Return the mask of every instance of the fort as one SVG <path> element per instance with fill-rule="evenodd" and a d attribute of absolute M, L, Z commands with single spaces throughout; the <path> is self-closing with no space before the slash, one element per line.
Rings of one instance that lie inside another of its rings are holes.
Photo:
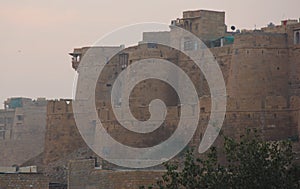
<path fill-rule="evenodd" d="M 191 32 L 201 39 L 210 49 L 219 64 L 225 79 L 227 92 L 227 108 L 226 117 L 223 129 L 225 133 L 238 136 L 245 127 L 255 127 L 261 129 L 266 139 L 275 140 L 291 138 L 298 141 L 298 124 L 299 78 L 298 74 L 299 60 L 299 39 L 300 23 L 296 20 L 283 21 L 281 26 L 270 25 L 260 30 L 227 32 L 225 22 L 225 13 L 212 11 L 201 10 L 183 12 L 183 18 L 172 21 L 171 26 L 175 25 Z M 109 126 L 110 123 L 116 125 L 116 121 L 112 111 L 109 96 L 111 85 L 116 77 L 114 74 L 122 72 L 122 67 L 144 58 L 158 58 L 167 59 L 182 68 L 193 81 L 199 95 L 201 114 L 198 135 L 195 139 L 200 138 L 204 131 L 210 111 L 210 95 L 208 85 L 201 71 L 194 67 L 191 60 L 186 57 L 181 53 L 167 47 L 142 44 L 124 49 L 116 56 L 112 58 L 99 79 L 96 90 L 97 98 L 96 102 L 99 108 L 99 118 L 107 123 L 110 131 L 117 126 Z M 171 129 L 178 117 L 179 102 L 175 93 L 163 83 L 152 81 L 146 81 L 136 86 L 131 94 L 130 101 L 133 108 L 131 110 L 135 117 L 142 120 L 149 118 L 148 106 L 150 101 L 156 97 L 162 99 L 168 107 L 168 114 L 166 120 L 166 128 Z M 76 49 L 71 54 L 73 58 L 72 64 L 75 71 L 86 51 L 91 48 L 87 47 L 80 49 Z M 156 32 L 147 32 L 143 34 L 144 40 L 155 42 Z M 125 140 L 128 141 L 133 140 L 140 144 L 141 140 L 145 141 L 145 136 L 140 140 L 132 135 Z M 165 40 L 173 34 L 163 33 Z M 191 45 L 187 41 L 184 48 L 189 49 Z M 118 129 L 117 134 L 123 131 Z M 105 47 L 92 47 L 105 49 Z M 192 141 L 196 144 L 200 141 Z M 126 136 L 131 134 L 127 132 Z"/>
<path fill-rule="evenodd" d="M 122 51 L 110 59 L 98 80 L 95 93 L 98 116 L 109 134 L 120 143 L 135 147 L 146 147 L 155 145 L 167 139 L 176 129 L 180 115 L 180 103 L 175 91 L 166 83 L 156 80 L 146 80 L 135 86 L 130 96 L 130 108 L 135 118 L 142 121 L 150 118 L 149 105 L 152 99 L 160 98 L 166 105 L 168 110 L 165 121 L 157 131 L 144 135 L 138 134 L 124 129 L 118 122 L 112 110 L 112 105 L 110 99 L 111 87 L 118 74 L 128 66 L 136 61 L 147 58 L 156 58 L 165 59 L 179 66 L 191 79 L 197 91 L 200 104 L 200 118 L 196 132 L 188 146 L 193 147 L 198 147 L 207 126 L 211 110 L 211 101 L 209 88 L 202 71 L 194 66 L 193 61 L 180 52 L 168 47 L 154 43 L 159 36 L 168 41 L 172 36 L 172 25 L 186 29 L 201 39 L 210 50 L 220 66 L 226 84 L 227 96 L 227 108 L 222 130 L 226 135 L 237 137 L 244 132 L 245 128 L 256 128 L 260 130 L 266 140 L 277 140 L 288 139 L 292 141 L 298 159 L 299 158 L 300 106 L 300 22 L 296 20 L 284 20 L 277 26 L 271 24 L 258 30 L 235 30 L 228 32 L 225 23 L 225 13 L 205 10 L 183 11 L 183 17 L 171 21 L 170 31 L 160 32 L 144 32 L 143 41 L 152 41 L 151 44 L 143 43 L 125 48 L 121 46 L 116 47 L 89 47 L 77 48 L 71 53 L 72 59 L 72 67 L 77 71 L 81 61 L 88 50 L 104 51 L 110 48 Z M 77 129 L 72 106 L 72 100 L 62 99 L 48 101 L 47 110 L 47 120 L 43 153 L 23 163 L 23 166 L 37 165 L 39 171 L 49 178 L 49 182 L 57 188 L 120 188 L 137 188 L 142 184 L 153 183 L 164 171 L 161 166 L 140 170 L 129 170 L 109 163 L 96 155 L 85 143 Z M 188 41 L 183 41 L 184 49 L 193 49 L 194 45 Z M 182 152 L 173 159 L 181 160 Z M 222 140 L 218 138 L 214 145 L 218 146 Z M 0 187 L 3 182 L 0 178 Z"/>

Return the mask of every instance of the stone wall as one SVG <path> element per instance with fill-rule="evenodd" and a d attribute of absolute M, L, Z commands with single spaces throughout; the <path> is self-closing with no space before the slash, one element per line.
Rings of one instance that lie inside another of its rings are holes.
<path fill-rule="evenodd" d="M 76 126 L 73 114 L 72 105 L 71 100 L 65 100 L 55 101 L 48 101 L 47 112 L 47 122 L 45 138 L 45 147 L 43 155 L 44 155 L 43 162 L 47 164 L 54 162 L 62 158 L 83 146 L 86 146 Z"/>
<path fill-rule="evenodd" d="M 297 117 L 298 107 L 291 108 L 290 100 L 291 96 L 289 83 L 290 79 L 290 65 L 295 64 L 297 58 L 290 54 L 286 34 L 276 33 L 252 32 L 235 35 L 235 43 L 232 45 L 210 49 L 217 60 L 223 73 L 226 84 L 228 95 L 227 111 L 225 121 L 223 127 L 224 132 L 233 136 L 238 136 L 244 132 L 245 128 L 257 128 L 262 130 L 265 138 L 272 140 L 293 138 L 298 136 L 297 130 L 298 126 Z M 132 92 L 130 98 L 131 111 L 136 118 L 140 120 L 147 120 L 150 115 L 148 109 L 149 102 L 153 99 L 158 98 L 162 99 L 168 106 L 168 114 L 162 128 L 164 132 L 152 133 L 154 135 L 140 135 L 130 132 L 123 128 L 117 121 L 112 110 L 110 100 L 110 91 L 117 74 L 122 71 L 122 66 L 120 60 L 121 53 L 111 59 L 99 79 L 96 91 L 96 102 L 99 117 L 109 134 L 122 143 L 132 146 L 144 147 L 153 145 L 168 138 L 175 129 L 179 119 L 178 98 L 172 89 L 162 82 L 152 81 L 147 81 L 139 83 Z M 189 75 L 195 86 L 199 95 L 201 112 L 201 119 L 199 122 L 199 128 L 191 144 L 197 146 L 200 142 L 210 115 L 210 106 L 209 89 L 207 83 L 200 70 L 194 67 L 192 61 L 183 54 L 172 49 L 158 45 L 154 48 L 149 49 L 146 45 L 139 45 L 122 50 L 122 53 L 127 54 L 127 59 L 125 63 L 127 65 L 144 58 L 160 58 L 169 60 L 180 67 Z M 59 122 L 65 125 L 75 125 L 72 119 L 69 124 L 67 121 Z M 294 54 L 298 57 L 298 52 Z"/>
<path fill-rule="evenodd" d="M 103 170 L 99 168 L 95 167 L 95 161 L 92 159 L 87 159 L 83 160 L 78 160 L 70 161 L 69 165 L 68 178 L 68 187 L 71 189 L 96 189 L 100 188 L 111 189 L 138 189 L 141 185 L 147 186 L 151 184 L 155 183 L 155 181 L 161 179 L 161 177 L 164 173 L 164 171 L 144 170 Z"/>
<path fill-rule="evenodd" d="M 236 34 L 234 44 L 210 49 L 220 66 L 226 83 L 227 93 L 227 111 L 222 130 L 227 136 L 239 137 L 248 128 L 258 128 L 266 140 L 292 139 L 299 152 L 300 146 L 298 142 L 300 127 L 300 76 L 300 51 L 299 45 L 294 45 L 292 35 L 294 30 L 299 28 L 299 24 L 288 26 L 285 31 L 281 30 L 275 33 L 258 31 L 247 33 Z M 155 132 L 143 135 L 131 132 L 123 128 L 116 119 L 112 110 L 110 98 L 111 87 L 118 74 L 125 68 L 136 61 L 147 58 L 159 58 L 169 60 L 183 69 L 192 80 L 199 95 L 201 113 L 198 128 L 189 146 L 197 148 L 203 136 L 209 120 L 211 111 L 211 102 L 209 88 L 201 70 L 194 66 L 192 61 L 183 54 L 168 47 L 158 45 L 150 48 L 145 44 L 123 49 L 121 53 L 112 58 L 105 67 L 98 81 L 96 89 L 96 105 L 99 117 L 108 133 L 116 140 L 129 146 L 140 147 L 152 146 L 168 138 L 176 129 L 180 115 L 180 109 L 178 97 L 172 88 L 165 83 L 154 80 L 149 80 L 139 83 L 133 90 L 130 96 L 130 107 L 133 115 L 140 120 L 146 120 L 150 117 L 149 108 L 149 103 L 152 99 L 159 98 L 165 102 L 168 110 L 165 121 L 159 129 Z M 43 159 L 44 164 L 50 167 L 48 172 L 55 172 L 56 177 L 65 177 L 67 168 L 63 167 L 67 161 L 75 157 L 77 159 L 84 158 L 88 155 L 95 156 L 92 152 L 81 152 L 88 148 L 81 137 L 76 126 L 72 110 L 72 102 L 65 100 L 49 101 L 47 109 L 47 123 L 44 154 Z M 153 181 L 157 178 L 156 171 L 101 170 L 96 169 L 93 160 L 84 160 L 69 163 L 69 188 L 95 188 L 99 187 L 108 188 L 131 188 L 143 183 L 148 183 L 148 179 Z M 212 36 L 206 36 L 207 32 L 211 30 L 210 25 L 218 28 L 213 32 L 214 38 L 224 34 L 223 13 L 193 11 L 184 13 L 184 20 L 178 20 L 182 27 L 191 27 L 191 31 L 197 35 L 212 38 Z M 208 24 L 207 28 L 198 28 L 202 33 L 197 33 L 195 22 L 190 25 L 184 25 L 184 21 L 197 17 L 199 21 L 199 27 Z M 73 51 L 82 57 L 88 48 L 84 48 Z M 220 147 L 222 141 L 219 137 L 214 145 Z M 76 60 L 73 66 L 76 70 L 80 61 Z M 100 164 L 105 165 L 100 157 L 96 157 Z M 205 18 L 211 19 L 210 23 L 206 23 Z M 110 165 L 109 168 L 116 169 L 116 166 Z M 216 15 L 216 18 L 210 18 L 209 15 Z M 153 38 L 153 32 L 147 36 Z M 175 158 L 180 159 L 180 155 Z M 105 51 L 104 47 L 100 50 Z"/>
<path fill-rule="evenodd" d="M 260 110 L 264 109 L 263 100 L 268 96 L 281 96 L 287 99 L 289 94 L 288 91 L 289 86 L 287 85 L 289 77 L 289 57 L 285 35 L 277 34 L 272 35 L 259 33 L 257 34 L 242 34 L 236 36 L 232 51 L 233 51 L 229 73 L 229 77 L 227 87 L 228 95 L 236 100 L 237 100 L 239 110 Z"/>
<path fill-rule="evenodd" d="M 8 174 L 10 173 L 6 173 L 4 174 L 0 174 L 0 188 L 3 189 L 17 189 L 15 188 L 22 189 L 48 189 L 49 187 L 49 179 L 42 174 L 36 173 L 14 173 Z"/>

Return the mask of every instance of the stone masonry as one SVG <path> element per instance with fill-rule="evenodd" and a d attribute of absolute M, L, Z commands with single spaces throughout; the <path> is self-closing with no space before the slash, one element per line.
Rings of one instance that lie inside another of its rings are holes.
<path fill-rule="evenodd" d="M 300 23 L 296 21 L 284 21 L 278 26 L 269 26 L 260 30 L 248 31 L 236 31 L 228 32 L 225 23 L 225 13 L 212 11 L 201 10 L 197 11 L 185 11 L 182 18 L 172 21 L 171 28 L 175 25 L 186 29 L 202 39 L 212 52 L 222 71 L 226 83 L 227 95 L 227 108 L 226 115 L 222 130 L 226 135 L 237 137 L 244 132 L 246 128 L 256 128 L 260 130 L 266 140 L 274 140 L 289 139 L 294 141 L 295 152 L 299 152 L 300 112 Z M 108 133 L 116 140 L 129 146 L 140 147 L 152 146 L 168 138 L 175 131 L 180 115 L 180 104 L 176 92 L 165 83 L 155 80 L 147 80 L 140 83 L 133 89 L 130 98 L 130 107 L 133 115 L 140 120 L 147 120 L 150 116 L 148 108 L 151 100 L 158 98 L 164 101 L 168 110 L 165 121 L 157 131 L 145 135 L 141 135 L 124 129 L 118 122 L 113 113 L 110 101 L 111 86 L 119 73 L 129 65 L 138 60 L 149 58 L 159 58 L 168 60 L 183 69 L 193 82 L 198 93 L 201 113 L 198 128 L 189 146 L 198 147 L 206 128 L 210 116 L 211 100 L 208 85 L 202 73 L 186 55 L 173 49 L 157 44 L 141 44 L 126 48 L 112 47 L 122 51 L 110 59 L 98 81 L 96 92 L 96 105 L 99 117 Z M 162 174 L 158 168 L 140 172 L 121 169 L 104 161 L 91 152 L 81 137 L 76 126 L 72 110 L 72 102 L 68 100 L 57 100 L 48 102 L 47 113 L 47 122 L 44 153 L 39 158 L 44 166 L 56 165 L 56 169 L 47 169 L 51 181 L 58 181 L 54 175 L 63 172 L 64 178 L 60 182 L 68 183 L 69 188 L 137 188 L 139 184 L 154 180 Z M 76 70 L 89 47 L 75 49 L 72 55 L 72 67 Z M 142 36 L 147 39 L 155 39 L 155 33 L 147 32 Z M 67 177 L 68 161 L 73 159 L 80 159 L 69 164 L 69 174 Z M 105 52 L 105 47 L 92 47 Z M 167 39 L 171 32 L 162 33 Z M 219 146 L 221 140 L 217 139 L 214 145 Z M 178 155 L 175 159 L 180 159 L 182 155 Z M 98 163 L 95 167 L 95 158 Z"/>

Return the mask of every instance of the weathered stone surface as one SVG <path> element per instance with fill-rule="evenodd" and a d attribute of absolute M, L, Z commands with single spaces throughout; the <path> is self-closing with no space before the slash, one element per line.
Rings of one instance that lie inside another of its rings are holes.
<path fill-rule="evenodd" d="M 273 140 L 290 139 L 294 140 L 295 151 L 299 151 L 300 147 L 298 140 L 300 128 L 300 44 L 295 44 L 294 32 L 300 30 L 300 23 L 277 26 L 273 28 L 265 28 L 261 31 L 247 31 L 240 33 L 229 33 L 225 31 L 224 13 L 209 11 L 189 11 L 184 13 L 183 19 L 176 20 L 173 24 L 186 28 L 202 39 L 208 44 L 212 40 L 228 35 L 234 35 L 235 43 L 210 49 L 220 66 L 226 83 L 227 93 L 227 111 L 222 130 L 227 135 L 237 137 L 243 133 L 246 128 L 259 128 L 266 140 Z M 180 115 L 180 103 L 175 92 L 165 83 L 154 80 L 147 80 L 138 84 L 133 90 L 129 99 L 132 113 L 138 120 L 147 120 L 150 115 L 148 110 L 150 101 L 156 98 L 160 98 L 166 103 L 168 111 L 165 121 L 159 133 L 142 135 L 130 132 L 122 127 L 116 119 L 113 113 L 110 100 L 111 85 L 117 76 L 124 68 L 124 64 L 128 65 L 145 58 L 160 58 L 169 60 L 184 70 L 193 82 L 198 93 L 201 113 L 197 131 L 189 145 L 197 148 L 204 134 L 211 112 L 211 105 L 210 92 L 206 81 L 200 69 L 193 66 L 193 62 L 185 55 L 170 48 L 159 45 L 155 48 L 149 49 L 146 44 L 122 49 L 122 55 L 118 54 L 110 60 L 98 81 L 96 91 L 96 105 L 99 117 L 108 133 L 118 141 L 130 146 L 141 147 L 152 146 L 169 137 L 176 128 Z M 44 153 L 39 157 L 41 165 L 49 176 L 51 181 L 67 182 L 67 161 L 74 159 L 96 158 L 99 165 L 105 168 L 118 168 L 115 166 L 107 163 L 90 151 L 80 135 L 76 126 L 72 110 L 72 102 L 65 100 L 49 101 L 47 109 L 47 122 Z M 152 170 L 146 171 L 118 171 L 96 170 L 93 159 L 70 162 L 68 183 L 71 188 L 133 188 L 142 183 L 155 180 L 160 173 Z M 85 47 L 81 49 L 74 49 L 72 66 L 76 70 L 83 56 L 89 48 Z M 215 143 L 216 147 L 222 143 L 219 137 Z M 125 54 L 127 58 L 125 62 L 119 57 Z M 153 39 L 153 33 L 145 35 Z M 175 159 L 181 159 L 179 154 Z"/>
<path fill-rule="evenodd" d="M 15 188 L 22 189 L 29 189 L 33 188 L 40 189 L 48 189 L 49 187 L 49 179 L 45 176 L 43 174 L 35 173 L 14 173 L 10 174 L 0 174 L 0 188 L 7 189 L 17 189 Z"/>

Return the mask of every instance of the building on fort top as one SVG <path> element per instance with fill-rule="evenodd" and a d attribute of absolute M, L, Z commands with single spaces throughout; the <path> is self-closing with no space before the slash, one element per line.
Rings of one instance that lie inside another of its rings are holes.
<path fill-rule="evenodd" d="M 187 11 L 183 12 L 183 17 L 171 21 L 171 26 L 175 26 L 183 28 L 188 31 L 192 33 L 201 39 L 208 47 L 223 46 L 224 43 L 232 43 L 232 35 L 236 32 L 228 32 L 227 27 L 225 23 L 225 12 L 212 11 L 208 10 L 198 10 L 196 11 Z"/>

